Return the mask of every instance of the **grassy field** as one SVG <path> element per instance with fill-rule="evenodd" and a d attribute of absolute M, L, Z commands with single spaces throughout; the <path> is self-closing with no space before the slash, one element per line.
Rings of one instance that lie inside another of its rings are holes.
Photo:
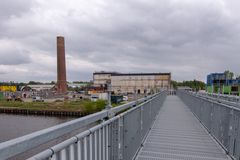
<path fill-rule="evenodd" d="M 99 111 L 100 111 L 105 108 L 106 104 L 106 101 L 100 100 L 93 102 L 89 100 L 70 101 L 62 102 L 22 102 L 12 101 L 0 100 L 0 107 L 6 107 L 10 108 L 12 107 L 22 109 L 41 110 L 48 110 L 67 111 L 80 111 L 89 113 L 93 113 Z"/>

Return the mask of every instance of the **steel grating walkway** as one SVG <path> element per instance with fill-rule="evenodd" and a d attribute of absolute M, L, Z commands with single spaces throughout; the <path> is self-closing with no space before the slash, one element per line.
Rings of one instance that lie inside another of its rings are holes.
<path fill-rule="evenodd" d="M 165 101 L 155 122 L 145 141 L 143 146 L 137 155 L 136 160 L 225 160 L 229 159 L 222 149 L 213 139 L 206 131 L 183 102 L 176 96 L 168 96 Z"/>

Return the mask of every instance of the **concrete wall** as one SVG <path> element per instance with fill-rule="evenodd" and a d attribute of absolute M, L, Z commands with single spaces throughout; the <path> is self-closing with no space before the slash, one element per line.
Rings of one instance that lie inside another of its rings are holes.
<path fill-rule="evenodd" d="M 111 74 L 94 74 L 93 77 L 94 82 L 94 86 L 99 87 L 99 86 L 103 86 L 109 82 L 111 83 Z"/>

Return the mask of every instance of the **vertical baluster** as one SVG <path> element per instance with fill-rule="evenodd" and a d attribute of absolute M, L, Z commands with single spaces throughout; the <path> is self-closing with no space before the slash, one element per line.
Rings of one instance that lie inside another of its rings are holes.
<path fill-rule="evenodd" d="M 52 160 L 57 160 L 57 157 L 55 153 L 53 156 L 48 159 Z"/>
<path fill-rule="evenodd" d="M 82 139 L 78 141 L 78 145 L 79 149 L 78 148 L 80 160 L 84 159 L 83 158 L 82 147 Z"/>
<path fill-rule="evenodd" d="M 110 159 L 109 158 L 109 125 L 107 125 L 106 128 L 106 160 Z M 112 123 L 113 123 L 113 122 L 112 121 Z"/>
<path fill-rule="evenodd" d="M 93 160 L 93 143 L 92 145 L 93 141 L 93 137 L 92 132 L 89 136 L 89 146 L 90 144 L 89 148 L 90 146 L 89 154 L 90 152 L 90 158 L 89 156 L 90 160 Z"/>
<path fill-rule="evenodd" d="M 57 160 L 61 160 L 61 152 L 57 152 L 56 154 L 56 158 Z"/>
<path fill-rule="evenodd" d="M 97 131 L 95 131 L 94 134 L 94 142 L 95 140 L 94 147 L 95 152 L 94 156 L 94 160 L 98 160 L 97 156 L 98 154 L 97 146 L 98 140 L 97 135 Z"/>
<path fill-rule="evenodd" d="M 77 142 L 73 144 L 73 148 L 74 160 L 79 160 L 80 159 L 79 156 L 78 152 L 79 154 L 78 147 L 78 140 Z"/>
<path fill-rule="evenodd" d="M 103 156 L 103 160 L 105 160 L 105 153 L 106 149 L 105 140 L 105 126 L 103 126 L 102 131 L 102 146 Z"/>
<path fill-rule="evenodd" d="M 83 144 L 84 142 L 84 160 L 88 160 L 88 155 L 87 152 L 88 154 L 87 149 L 87 137 L 84 137 Z"/>
<path fill-rule="evenodd" d="M 100 147 L 102 147 L 101 136 L 102 138 L 101 133 L 101 129 L 98 130 L 99 134 L 99 146 L 98 144 L 99 151 L 99 155 L 98 160 L 102 160 L 102 153 L 101 152 L 102 148 Z"/>
<path fill-rule="evenodd" d="M 70 153 L 70 146 L 67 147 L 63 150 L 65 150 L 65 154 L 66 160 L 71 160 Z"/>
<path fill-rule="evenodd" d="M 67 160 L 74 160 L 74 158 L 72 152 L 73 154 L 72 150 L 73 152 L 72 145 L 73 144 L 69 145 L 70 146 L 66 147 L 66 156 Z"/>

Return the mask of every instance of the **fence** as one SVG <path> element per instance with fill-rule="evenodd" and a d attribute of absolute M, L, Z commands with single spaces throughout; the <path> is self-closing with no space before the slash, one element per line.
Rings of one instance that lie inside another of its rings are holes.
<path fill-rule="evenodd" d="M 59 144 L 35 156 L 28 159 L 29 160 L 49 159 L 53 160 L 57 159 L 58 160 L 130 160 L 134 158 L 143 141 L 149 130 L 155 118 L 166 95 L 166 92 L 163 92 L 155 97 L 125 112 L 106 121 L 105 122 L 75 136 L 70 139 Z"/>
<path fill-rule="evenodd" d="M 214 100 L 205 98 L 206 97 L 201 97 L 195 94 L 184 91 L 178 91 L 177 94 L 189 107 L 191 110 L 205 127 L 208 131 L 225 150 L 229 155 L 238 159 L 240 159 L 240 109 Z"/>
<path fill-rule="evenodd" d="M 226 103 L 224 104 L 230 105 L 235 107 L 240 108 L 240 98 L 239 96 L 229 95 L 220 94 L 208 93 L 195 93 L 199 96 L 209 99 L 221 102 L 222 103 Z"/>
<path fill-rule="evenodd" d="M 163 91 L 157 94 L 143 98 L 139 100 L 113 108 L 109 110 L 105 110 L 91 115 L 68 122 L 46 129 L 12 140 L 0 144 L 0 159 L 8 159 L 35 147 L 52 140 L 58 137 L 82 127 L 94 122 L 105 119 L 109 117 L 114 117 L 67 140 L 29 159 L 52 159 L 69 160 L 73 159 L 96 160 L 108 160 L 131 159 L 141 145 L 141 143 L 149 129 L 166 95 L 166 91 Z M 132 108 L 127 111 L 116 116 L 113 116 L 129 108 Z"/>
<path fill-rule="evenodd" d="M 227 101 L 235 102 L 239 102 L 240 98 L 239 96 L 235 95 L 227 95 L 223 94 L 209 93 L 203 93 L 201 94 L 216 98 L 221 99 L 223 99 Z"/>

